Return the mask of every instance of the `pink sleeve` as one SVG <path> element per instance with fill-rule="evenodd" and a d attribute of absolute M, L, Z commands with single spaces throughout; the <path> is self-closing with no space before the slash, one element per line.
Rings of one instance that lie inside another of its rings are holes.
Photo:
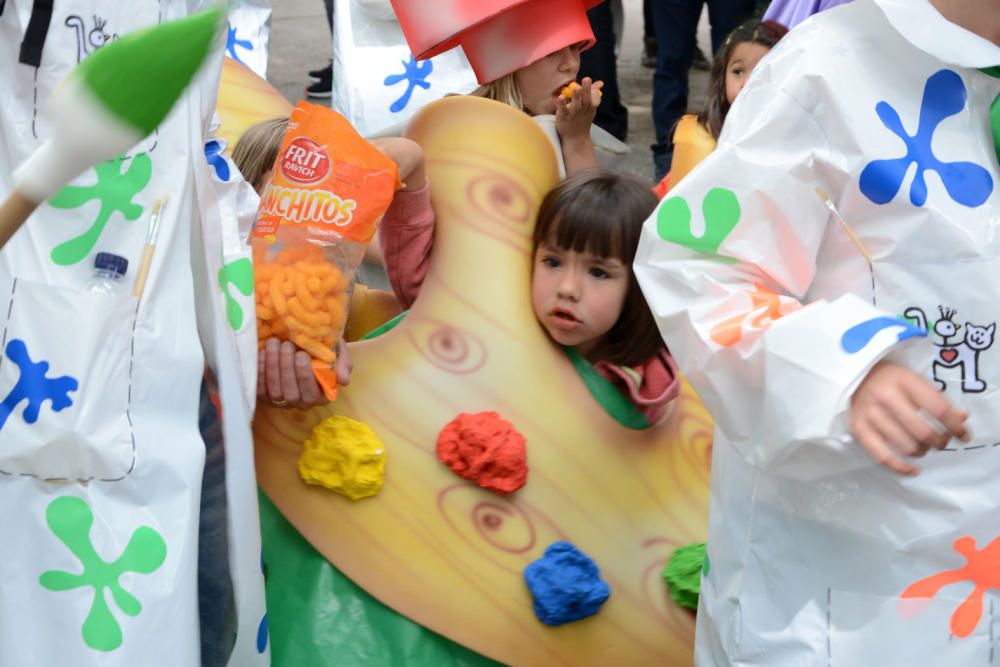
<path fill-rule="evenodd" d="M 404 309 L 411 307 L 427 274 L 434 238 L 435 216 L 431 205 L 429 184 L 425 184 L 423 188 L 410 192 L 398 191 L 379 226 L 379 237 L 385 270 L 395 295 Z"/>
<path fill-rule="evenodd" d="M 678 367 L 666 348 L 662 348 L 656 355 L 642 365 L 634 367 L 631 374 L 620 367 L 604 362 L 599 362 L 594 366 L 602 375 L 614 383 L 625 396 L 654 424 L 662 418 L 666 412 L 669 402 L 678 396 L 681 386 Z M 641 377 L 641 382 L 637 385 L 633 374 Z"/>

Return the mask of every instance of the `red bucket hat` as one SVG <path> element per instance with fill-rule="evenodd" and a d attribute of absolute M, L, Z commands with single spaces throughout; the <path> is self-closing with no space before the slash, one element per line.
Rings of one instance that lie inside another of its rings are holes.
<path fill-rule="evenodd" d="M 585 12 L 604 0 L 390 0 L 411 50 L 418 60 L 426 59 L 458 46 L 462 47 L 480 83 L 488 83 L 530 64 L 564 47 L 584 41 L 587 49 L 596 42 Z"/>

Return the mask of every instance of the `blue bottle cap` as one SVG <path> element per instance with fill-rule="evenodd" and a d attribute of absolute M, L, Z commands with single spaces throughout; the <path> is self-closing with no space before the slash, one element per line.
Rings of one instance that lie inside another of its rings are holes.
<path fill-rule="evenodd" d="M 94 262 L 94 268 L 99 270 L 102 269 L 114 272 L 123 277 L 127 271 L 128 265 L 128 260 L 124 257 L 111 253 L 101 252 L 96 255 Z"/>

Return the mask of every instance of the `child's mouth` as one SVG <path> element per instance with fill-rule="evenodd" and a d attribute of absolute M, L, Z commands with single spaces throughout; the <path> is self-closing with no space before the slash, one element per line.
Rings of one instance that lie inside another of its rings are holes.
<path fill-rule="evenodd" d="M 560 328 L 566 330 L 571 330 L 577 328 L 582 322 L 574 315 L 568 311 L 560 309 L 556 309 L 551 312 L 551 317 L 555 325 Z"/>

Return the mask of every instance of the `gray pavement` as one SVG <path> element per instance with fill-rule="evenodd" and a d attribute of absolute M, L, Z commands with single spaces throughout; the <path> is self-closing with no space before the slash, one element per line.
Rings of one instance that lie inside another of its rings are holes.
<path fill-rule="evenodd" d="M 270 42 L 268 80 L 293 103 L 304 95 L 304 88 L 310 83 L 305 72 L 321 66 L 330 59 L 332 44 L 322 0 L 272 0 L 273 12 Z M 652 70 L 641 67 L 642 37 L 642 0 L 624 0 L 625 22 L 621 50 L 618 60 L 618 73 L 623 102 L 629 110 L 630 131 L 627 141 L 633 152 L 620 163 L 620 167 L 648 180 L 652 180 L 652 161 L 649 146 L 653 140 L 653 128 L 651 114 L 652 86 Z M 689 110 L 698 110 L 703 105 L 708 76 L 706 72 L 692 70 Z M 703 52 L 709 53 L 707 22 L 704 15 L 697 35 Z"/>

